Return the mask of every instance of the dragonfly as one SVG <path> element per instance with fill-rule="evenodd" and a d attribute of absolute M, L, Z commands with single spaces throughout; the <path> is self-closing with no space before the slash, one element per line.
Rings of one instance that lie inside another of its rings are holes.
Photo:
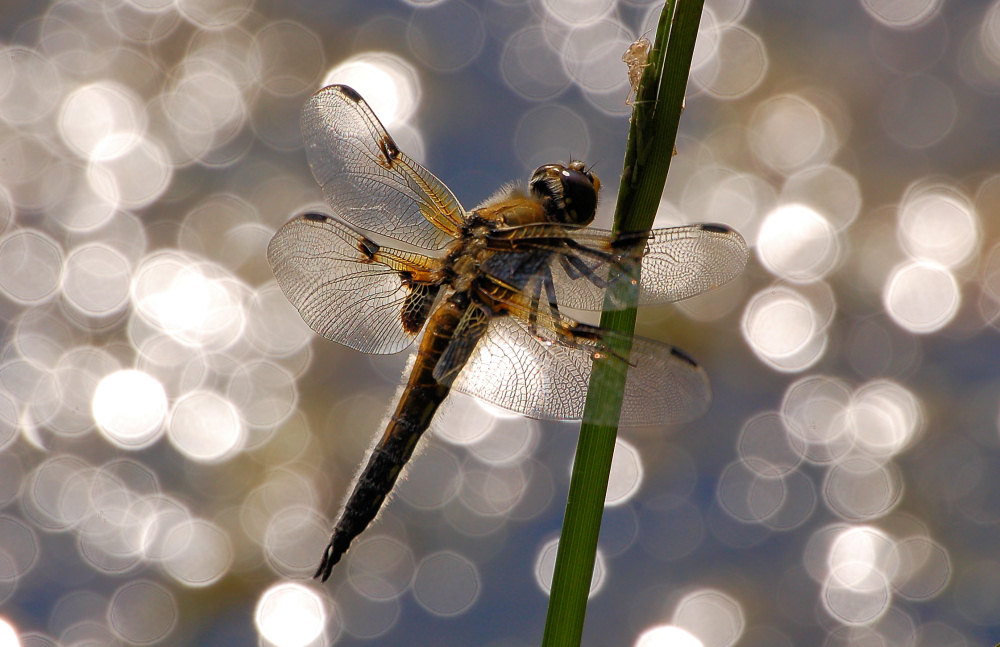
<path fill-rule="evenodd" d="M 740 274 L 749 256 L 743 237 L 725 225 L 701 224 L 622 234 L 588 227 L 596 215 L 600 179 L 580 161 L 542 165 L 532 173 L 526 186 L 511 183 L 472 210 L 466 210 L 442 181 L 398 148 L 360 93 L 343 84 L 321 88 L 306 102 L 301 121 L 307 159 L 331 213 L 305 212 L 278 228 L 266 251 L 277 284 L 307 324 L 321 336 L 367 354 L 398 354 L 420 338 L 406 385 L 380 439 L 376 442 L 340 514 L 314 577 L 326 581 L 354 539 L 375 519 L 399 475 L 442 402 L 453 389 L 532 418 L 562 420 L 581 419 L 592 367 L 600 359 L 627 378 L 620 421 L 627 425 L 658 425 L 693 420 L 706 410 L 711 396 L 705 371 L 683 351 L 661 342 L 625 335 L 571 318 L 566 310 L 592 311 L 629 306 L 614 287 L 628 283 L 643 303 L 669 303 L 711 290 Z M 629 270 L 641 263 L 640 280 Z"/>

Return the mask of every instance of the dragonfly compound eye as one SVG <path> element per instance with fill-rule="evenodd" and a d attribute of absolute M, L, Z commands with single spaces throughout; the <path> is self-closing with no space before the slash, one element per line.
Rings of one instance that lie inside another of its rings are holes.
<path fill-rule="evenodd" d="M 531 194 L 544 203 L 547 215 L 551 221 L 563 224 L 578 225 L 586 225 L 593 221 L 596 210 L 598 192 L 600 184 L 596 176 L 585 169 L 582 162 L 572 162 L 568 165 L 551 164 L 540 167 L 534 172 L 530 181 Z"/>
<path fill-rule="evenodd" d="M 575 163 L 569 168 L 563 169 L 560 177 L 563 197 L 564 209 L 560 222 L 576 225 L 588 225 L 594 220 L 600 184 L 595 175 L 580 168 L 574 168 Z"/>

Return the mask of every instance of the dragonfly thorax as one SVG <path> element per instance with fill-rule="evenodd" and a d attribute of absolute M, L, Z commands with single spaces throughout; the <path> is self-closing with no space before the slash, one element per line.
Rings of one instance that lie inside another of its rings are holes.
<path fill-rule="evenodd" d="M 491 253 L 487 247 L 486 232 L 478 236 L 474 235 L 456 242 L 455 247 L 449 257 L 449 262 L 445 264 L 450 267 L 451 287 L 457 291 L 465 291 L 469 289 L 479 270 L 481 265 Z"/>

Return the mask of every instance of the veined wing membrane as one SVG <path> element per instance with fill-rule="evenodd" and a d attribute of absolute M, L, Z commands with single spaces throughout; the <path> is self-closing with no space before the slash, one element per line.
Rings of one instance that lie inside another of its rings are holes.
<path fill-rule="evenodd" d="M 491 318 L 487 330 L 453 384 L 453 388 L 505 408 L 534 418 L 551 419 L 578 419 L 582 417 L 595 354 L 607 352 L 605 343 L 620 335 L 610 331 L 602 331 L 602 340 L 580 338 L 569 345 L 548 327 L 533 328 L 525 321 L 517 316 Z M 642 338 L 633 338 L 629 365 L 614 356 L 608 359 L 619 371 L 628 371 L 620 422 L 626 425 L 658 425 L 688 421 L 702 415 L 711 399 L 707 375 L 695 362 L 673 347 Z"/>
<path fill-rule="evenodd" d="M 366 353 L 387 354 L 399 352 L 409 346 L 425 321 L 438 290 L 433 274 L 440 266 L 439 260 L 417 254 L 381 247 L 332 216 L 311 213 L 295 217 L 280 228 L 269 244 L 266 256 L 282 291 L 312 329 L 326 338 Z"/>
<path fill-rule="evenodd" d="M 653 230 L 648 237 L 642 259 L 639 305 L 670 303 L 703 293 L 730 281 L 741 273 L 749 257 L 746 243 L 738 233 L 722 225 L 699 224 Z M 566 246 L 537 227 L 526 236 L 516 239 L 517 248 L 525 251 L 511 254 L 497 254 L 485 264 L 484 270 L 504 283 L 520 288 L 533 278 L 532 271 L 520 258 L 529 259 L 532 250 L 544 249 L 550 252 L 550 268 L 558 306 L 593 311 L 603 310 L 606 288 L 622 276 L 620 270 L 629 235 L 617 238 L 609 231 L 590 228 L 566 231 L 572 243 Z"/>
<path fill-rule="evenodd" d="M 358 228 L 396 239 L 423 249 L 438 250 L 460 235 L 466 214 L 458 200 L 440 180 L 399 149 L 368 105 L 357 92 L 346 86 L 332 85 L 319 90 L 307 102 L 303 110 L 301 122 L 307 156 L 312 171 L 334 213 L 343 220 Z"/>

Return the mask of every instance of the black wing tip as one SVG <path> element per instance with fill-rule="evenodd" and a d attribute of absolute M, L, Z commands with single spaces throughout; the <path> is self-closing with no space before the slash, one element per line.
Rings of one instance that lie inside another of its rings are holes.
<path fill-rule="evenodd" d="M 727 234 L 734 233 L 734 230 L 730 227 L 722 224 L 714 223 L 703 223 L 698 226 L 703 231 L 719 234 Z"/>
<path fill-rule="evenodd" d="M 333 85 L 327 87 L 335 88 L 342 94 L 352 101 L 356 103 L 362 102 L 363 100 L 362 96 L 355 90 L 351 87 L 346 85 Z"/>
<path fill-rule="evenodd" d="M 694 368 L 700 368 L 700 366 L 696 360 L 680 349 L 675 347 L 671 347 L 670 350 L 671 355 L 681 360 L 689 365 Z"/>
<path fill-rule="evenodd" d="M 310 221 L 324 223 L 330 221 L 330 216 L 321 213 L 313 212 L 308 212 L 300 215 L 300 218 Z"/>

